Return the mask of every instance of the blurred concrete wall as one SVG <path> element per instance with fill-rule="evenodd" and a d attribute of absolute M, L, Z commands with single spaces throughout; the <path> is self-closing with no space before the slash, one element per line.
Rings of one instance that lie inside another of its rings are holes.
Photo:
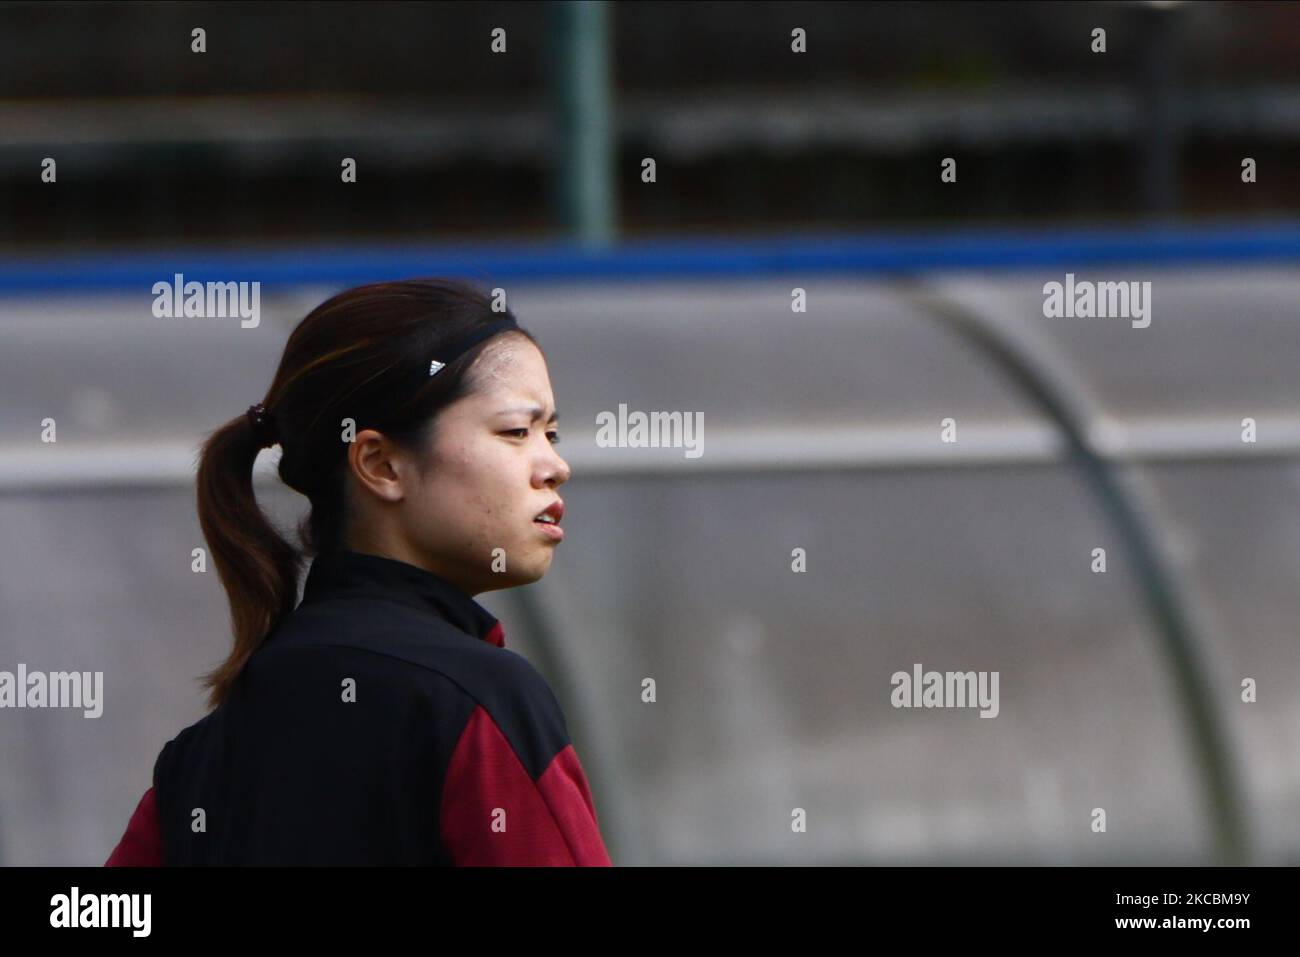
<path fill-rule="evenodd" d="M 1210 853 L 1201 787 L 1169 672 L 1113 528 L 1062 454 L 1061 436 L 996 369 L 887 280 L 771 280 L 510 285 L 511 307 L 546 349 L 573 478 L 565 490 L 567 536 L 547 579 L 525 590 L 481 597 L 505 622 L 509 645 L 537 662 L 559 691 L 616 863 L 1196 863 Z M 190 550 L 200 545 L 190 469 L 201 436 L 263 396 L 289 330 L 330 288 L 268 291 L 259 328 L 242 330 L 236 320 L 156 320 L 149 295 L 7 296 L 0 306 L 0 669 L 104 671 L 103 717 L 56 710 L 0 711 L 0 862 L 25 865 L 100 864 L 121 834 L 163 743 L 204 711 L 195 677 L 221 659 L 229 642 L 225 600 L 215 573 L 192 574 Z M 1300 861 L 1300 661 L 1293 642 L 1300 613 L 1299 328 L 1300 269 L 1143 269 L 1156 288 L 1153 324 L 1042 317 L 1042 284 L 1060 272 L 931 278 L 930 289 L 1024 329 L 1067 365 L 1096 401 L 1098 442 L 1141 466 L 1208 627 L 1206 656 L 1261 861 Z M 892 707 L 890 676 L 917 663 L 928 669 L 1000 671 L 1000 714 Z M 597 448 L 596 415 L 619 407 L 703 414 L 703 456 L 688 459 L 681 449 Z M 307 502 L 267 477 L 258 487 L 263 503 L 288 528 Z M 790 289 L 808 287 L 808 313 L 791 313 Z M 41 419 L 58 420 L 58 445 L 40 443 Z M 938 442 L 943 417 L 958 421 L 956 445 Z M 1259 443 L 1241 443 L 1240 421 L 1257 418 Z M 1108 548 L 1107 574 L 1090 571 L 1092 548 Z M 1094 807 L 1107 808 L 1107 834 L 1089 830 Z M 808 833 L 791 833 L 792 809 L 806 809 Z M 1258 680 L 1258 702 L 1239 700 L 1245 677 Z M 657 680 L 658 702 L 641 701 L 643 678 Z M 794 548 L 806 549 L 807 572 L 791 572 Z"/>

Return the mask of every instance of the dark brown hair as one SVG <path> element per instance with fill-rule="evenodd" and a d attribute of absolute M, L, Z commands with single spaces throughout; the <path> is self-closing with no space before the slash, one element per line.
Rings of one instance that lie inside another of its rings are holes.
<path fill-rule="evenodd" d="M 209 708 L 219 705 L 253 653 L 297 602 L 299 577 L 305 558 L 342 547 L 346 520 L 346 443 L 343 439 L 343 419 L 355 420 L 355 433 L 373 427 L 416 456 L 422 471 L 428 466 L 425 454 L 439 412 L 475 389 L 476 379 L 468 374 L 478 356 L 502 334 L 519 334 L 536 343 L 532 335 L 518 326 L 489 337 L 430 377 L 430 363 L 445 347 L 484 324 L 511 316 L 508 310 L 494 311 L 491 295 L 467 283 L 448 279 L 416 279 L 363 285 L 335 295 L 311 311 L 291 333 L 263 404 L 283 451 L 277 471 L 282 482 L 310 499 L 311 513 L 298 525 L 298 546 L 286 541 L 256 503 L 251 476 L 260 447 L 251 422 L 243 412 L 211 433 L 202 446 L 197 475 L 198 519 L 229 601 L 235 646 L 223 663 L 200 680 L 209 691 Z"/>

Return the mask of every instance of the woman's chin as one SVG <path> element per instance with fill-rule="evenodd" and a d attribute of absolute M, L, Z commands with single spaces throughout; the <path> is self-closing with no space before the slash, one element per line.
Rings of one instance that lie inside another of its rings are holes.
<path fill-rule="evenodd" d="M 522 583 L 526 584 L 538 581 L 546 574 L 550 567 L 554 556 L 554 548 L 547 546 L 545 550 L 531 559 L 527 564 L 519 569 L 521 576 L 525 579 Z"/>

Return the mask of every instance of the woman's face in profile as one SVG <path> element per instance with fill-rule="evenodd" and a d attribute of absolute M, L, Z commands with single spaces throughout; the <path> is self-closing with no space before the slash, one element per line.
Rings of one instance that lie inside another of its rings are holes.
<path fill-rule="evenodd" d="M 546 573 L 562 533 L 559 526 L 536 522 L 540 513 L 560 501 L 558 489 L 570 476 L 570 469 L 552 444 L 558 438 L 556 409 L 545 360 L 536 345 L 520 336 L 510 334 L 489 344 L 469 374 L 476 379 L 471 393 L 441 412 L 431 438 L 430 467 L 406 502 L 405 529 L 431 568 L 472 594 L 535 582 Z"/>

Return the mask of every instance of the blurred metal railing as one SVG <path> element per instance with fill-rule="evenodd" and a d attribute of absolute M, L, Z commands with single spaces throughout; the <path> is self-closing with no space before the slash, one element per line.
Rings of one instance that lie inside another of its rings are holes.
<path fill-rule="evenodd" d="M 1070 457 L 1115 529 L 1137 572 L 1141 594 L 1160 640 L 1160 656 L 1171 673 L 1194 761 L 1201 776 L 1202 794 L 1213 835 L 1213 847 L 1220 864 L 1234 866 L 1250 864 L 1253 855 L 1243 805 L 1242 777 L 1232 758 L 1225 723 L 1216 706 L 1204 650 L 1207 645 L 1194 589 L 1184 582 L 1155 514 L 1153 499 L 1137 470 L 1108 460 L 1091 439 L 1097 406 L 1063 357 L 1027 332 L 1027 328 L 968 306 L 942 294 L 935 286 L 919 281 L 899 287 L 922 312 L 956 332 L 1014 383 L 1060 430 Z"/>

